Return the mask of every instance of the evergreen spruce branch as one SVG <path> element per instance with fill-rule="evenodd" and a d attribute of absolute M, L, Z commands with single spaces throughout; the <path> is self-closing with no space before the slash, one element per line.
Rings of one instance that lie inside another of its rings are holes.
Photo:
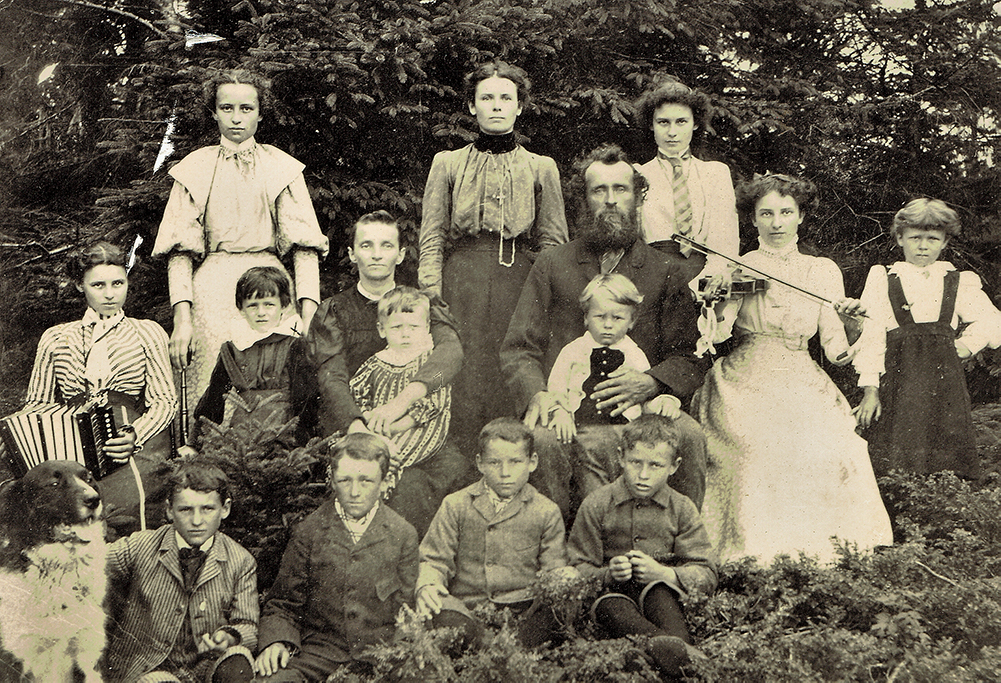
<path fill-rule="evenodd" d="M 158 28 L 151 22 L 127 11 L 81 0 L 54 0 L 57 2 L 99 10 L 119 15 L 141 24 L 162 38 L 168 40 L 173 40 L 177 37 Z"/>

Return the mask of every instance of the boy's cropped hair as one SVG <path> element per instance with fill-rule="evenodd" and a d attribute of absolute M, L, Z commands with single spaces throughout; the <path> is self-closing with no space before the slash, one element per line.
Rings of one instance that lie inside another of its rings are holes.
<path fill-rule="evenodd" d="M 658 108 L 666 104 L 677 104 L 687 106 L 692 112 L 694 127 L 692 143 L 697 144 L 706 129 L 712 114 L 712 107 L 708 96 L 677 81 L 668 80 L 647 91 L 635 102 L 636 118 L 637 125 L 645 130 L 652 129 L 654 114 Z"/>
<path fill-rule="evenodd" d="M 291 303 L 291 289 L 288 276 L 275 266 L 257 266 L 249 269 L 241 275 L 237 282 L 235 290 L 235 300 L 237 308 L 242 308 L 245 302 L 250 299 L 274 296 L 278 297 L 282 306 L 287 308 Z"/>
<path fill-rule="evenodd" d="M 358 228 L 363 225 L 376 223 L 394 226 L 399 234 L 399 226 L 398 221 L 392 214 L 385 210 L 377 210 L 363 215 L 356 220 L 350 231 L 350 239 L 349 244 L 353 247 L 357 234 Z"/>
<path fill-rule="evenodd" d="M 342 458 L 347 457 L 358 460 L 378 462 L 382 478 L 388 473 L 390 462 L 390 454 L 384 438 L 374 434 L 363 432 L 355 432 L 346 435 L 332 444 L 329 448 L 327 459 L 328 465 L 328 475 L 332 478 Z"/>
<path fill-rule="evenodd" d="M 216 107 L 216 99 L 218 88 L 225 84 L 244 84 L 253 86 L 257 90 L 259 110 L 262 115 L 270 108 L 271 100 L 271 81 L 260 74 L 244 69 L 230 69 L 211 72 L 209 76 L 202 84 L 202 101 L 208 112 L 214 112 Z"/>
<path fill-rule="evenodd" d="M 398 312 L 411 313 L 417 311 L 422 311 L 428 320 L 430 315 L 430 298 L 425 292 L 408 286 L 398 286 L 384 293 L 377 304 L 378 318 L 382 323 L 390 316 Z"/>
<path fill-rule="evenodd" d="M 906 228 L 914 228 L 924 230 L 942 230 L 949 236 L 959 236 L 961 229 L 961 224 L 957 212 L 939 199 L 919 198 L 910 201 L 896 213 L 893 222 L 893 231 L 896 236 L 901 236 Z"/>
<path fill-rule="evenodd" d="M 484 454 L 488 442 L 499 439 L 514 444 L 524 443 L 526 447 L 526 453 L 529 457 L 534 454 L 534 437 L 531 429 L 525 426 L 521 420 L 513 417 L 499 417 L 489 422 L 482 428 L 478 438 L 479 453 Z"/>
<path fill-rule="evenodd" d="M 678 428 L 675 425 L 674 421 L 657 414 L 643 414 L 623 427 L 622 437 L 623 447 L 623 453 L 628 453 L 639 443 L 650 445 L 668 443 L 676 453 L 680 439 Z"/>
<path fill-rule="evenodd" d="M 619 273 L 607 273 L 598 275 L 587 284 L 578 300 L 584 313 L 588 313 L 591 301 L 599 290 L 608 292 L 614 302 L 620 305 L 630 306 L 634 309 L 642 303 L 643 297 L 630 279 Z"/>
<path fill-rule="evenodd" d="M 217 492 L 222 503 L 230 499 L 230 483 L 226 474 L 216 466 L 195 458 L 181 461 L 176 467 L 168 478 L 168 503 L 172 503 L 175 495 L 186 488 L 203 493 Z"/>

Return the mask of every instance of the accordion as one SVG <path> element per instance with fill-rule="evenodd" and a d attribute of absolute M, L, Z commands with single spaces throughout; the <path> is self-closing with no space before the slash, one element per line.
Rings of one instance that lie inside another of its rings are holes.
<path fill-rule="evenodd" d="M 96 400 L 81 406 L 51 405 L 26 409 L 8 416 L 0 420 L 0 436 L 6 446 L 9 462 L 15 475 L 22 476 L 32 467 L 46 460 L 74 460 L 85 466 L 96 478 L 102 479 L 125 463 L 116 463 L 105 455 L 103 449 L 105 442 L 117 436 L 117 426 L 129 423 L 126 407 Z"/>

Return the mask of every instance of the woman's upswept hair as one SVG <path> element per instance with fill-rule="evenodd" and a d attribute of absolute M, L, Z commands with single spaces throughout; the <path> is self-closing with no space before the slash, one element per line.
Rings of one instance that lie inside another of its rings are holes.
<path fill-rule="evenodd" d="M 752 221 L 757 202 L 766 195 L 772 192 L 776 192 L 781 195 L 791 197 L 795 200 L 802 215 L 812 214 L 819 206 L 816 186 L 811 181 L 783 174 L 769 174 L 763 175 L 756 175 L 752 180 L 741 183 L 736 189 L 736 205 L 738 212 L 750 222 Z"/>
<path fill-rule="evenodd" d="M 589 311 L 590 303 L 599 290 L 608 292 L 615 303 L 636 309 L 642 302 L 644 297 L 640 293 L 634 283 L 627 277 L 619 273 L 600 274 L 591 280 L 586 286 L 579 298 L 580 305 L 585 314 Z"/>
<path fill-rule="evenodd" d="M 943 230 L 947 236 L 958 236 L 961 231 L 961 225 L 957 212 L 939 199 L 919 198 L 910 201 L 894 215 L 893 230 L 895 235 L 900 236 L 906 228 L 915 228 L 925 230 Z"/>
<path fill-rule="evenodd" d="M 259 109 L 262 115 L 270 109 L 271 82 L 265 77 L 257 73 L 244 69 L 231 69 L 212 72 L 211 76 L 203 82 L 202 89 L 203 104 L 209 112 L 215 112 L 217 90 L 222 84 L 244 84 L 253 86 L 257 90 Z"/>
<path fill-rule="evenodd" d="M 96 266 L 107 265 L 126 267 L 126 254 L 121 248 L 106 241 L 101 240 L 88 246 L 74 255 L 70 260 L 68 265 L 69 275 L 75 282 L 80 283 L 87 272 Z"/>
<path fill-rule="evenodd" d="M 635 118 L 637 126 L 647 130 L 652 127 L 654 114 L 658 108 L 666 104 L 677 104 L 686 106 L 691 109 L 695 129 L 693 133 L 693 144 L 700 140 L 706 129 L 711 118 L 713 109 L 708 96 L 677 81 L 669 80 L 656 85 L 642 94 L 634 104 L 636 112 Z"/>
<path fill-rule="evenodd" d="M 518 103 L 523 107 L 529 103 L 531 84 L 526 72 L 519 67 L 512 65 L 500 60 L 496 60 L 478 65 L 475 70 L 467 74 L 464 79 L 464 95 L 467 103 L 474 103 L 477 85 L 482 81 L 492 77 L 496 77 L 511 80 L 517 87 Z"/>

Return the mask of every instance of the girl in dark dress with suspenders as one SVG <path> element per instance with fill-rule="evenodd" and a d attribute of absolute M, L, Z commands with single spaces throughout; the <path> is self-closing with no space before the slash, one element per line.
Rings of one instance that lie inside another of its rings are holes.
<path fill-rule="evenodd" d="M 855 411 L 860 425 L 869 428 L 870 453 L 877 475 L 896 468 L 921 474 L 949 469 L 966 478 L 977 478 L 981 472 L 974 439 L 970 399 L 961 362 L 985 347 L 1001 345 L 1001 314 L 982 290 L 979 276 L 972 272 L 956 270 L 951 263 L 937 259 L 951 237 L 959 234 L 960 226 L 957 213 L 940 200 L 916 199 L 907 204 L 893 219 L 897 243 L 903 248 L 905 260 L 890 267 L 874 266 L 870 271 L 861 300 L 869 315 L 854 363 L 866 395 Z M 967 325 L 961 334 L 955 333 L 960 323 Z"/>

